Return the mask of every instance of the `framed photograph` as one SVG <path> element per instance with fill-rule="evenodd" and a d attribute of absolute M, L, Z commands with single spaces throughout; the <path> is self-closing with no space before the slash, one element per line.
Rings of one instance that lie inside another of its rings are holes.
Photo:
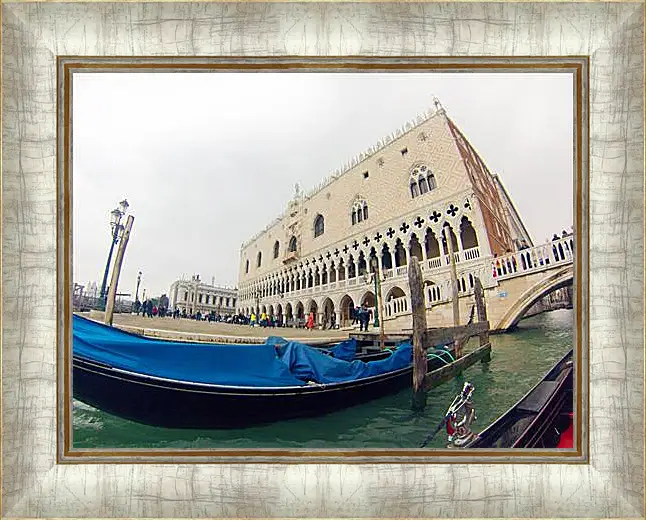
<path fill-rule="evenodd" d="M 473 19 L 505 20 L 501 34 L 490 35 L 490 21 L 469 36 L 488 45 L 484 54 L 448 41 L 441 4 L 300 6 L 295 4 L 44 5 L 3 7 L 5 62 L 3 176 L 5 266 L 3 368 L 3 514 L 13 516 L 287 517 L 443 517 L 443 500 L 459 505 L 450 517 L 643 515 L 643 422 L 634 414 L 643 404 L 643 106 L 643 6 L 455 5 L 448 11 L 454 28 L 474 30 Z M 547 25 L 544 53 L 524 45 L 506 48 L 507 31 L 526 31 L 524 16 Z M 323 38 L 336 52 L 309 50 L 310 26 L 330 29 Z M 429 47 L 421 54 L 392 22 L 400 19 Z M 574 22 L 559 40 L 551 25 L 563 15 Z M 109 47 L 86 47 L 89 27 L 109 42 Z M 602 77 L 603 64 L 624 70 L 619 81 Z M 621 20 L 623 36 L 608 40 L 605 31 Z M 396 56 L 386 50 L 388 38 L 404 38 Z M 210 51 L 236 35 L 243 40 L 218 52 Z M 45 258 L 55 259 L 55 273 L 38 268 Z M 281 41 L 281 53 L 259 51 Z M 37 100 L 47 100 L 47 110 L 31 110 Z M 51 81 L 34 82 L 35 69 Z M 350 26 L 364 37 L 345 35 Z M 48 44 L 51 55 L 34 51 Z"/>

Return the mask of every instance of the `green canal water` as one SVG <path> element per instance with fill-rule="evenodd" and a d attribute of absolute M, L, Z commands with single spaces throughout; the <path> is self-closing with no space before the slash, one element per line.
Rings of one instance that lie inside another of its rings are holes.
<path fill-rule="evenodd" d="M 475 384 L 474 401 L 478 418 L 473 427 L 476 431 L 485 427 L 516 402 L 573 346 L 573 312 L 569 310 L 558 310 L 522 320 L 514 332 L 492 336 L 492 361 L 488 364 L 477 364 L 468 369 L 460 376 L 429 392 L 427 408 L 421 413 L 413 414 L 410 409 L 411 395 L 409 390 L 341 411 L 316 418 L 285 421 L 265 426 L 234 430 L 184 430 L 160 428 L 137 424 L 105 413 L 74 400 L 73 428 L 73 447 L 78 448 L 390 448 L 417 448 L 428 432 L 437 425 L 456 393 L 460 391 L 465 380 Z M 445 447 L 446 436 L 442 430 L 428 447 Z"/>

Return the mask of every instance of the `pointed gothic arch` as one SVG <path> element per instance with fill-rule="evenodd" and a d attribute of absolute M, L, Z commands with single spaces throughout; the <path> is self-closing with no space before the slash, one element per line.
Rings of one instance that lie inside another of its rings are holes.
<path fill-rule="evenodd" d="M 398 267 L 402 266 L 407 265 L 408 260 L 407 259 L 406 252 L 401 240 L 398 238 L 396 242 L 394 255 L 395 259 L 395 266 Z"/>
<path fill-rule="evenodd" d="M 436 236 L 433 230 L 429 227 L 426 232 L 425 241 L 425 250 L 427 259 L 437 258 L 441 256 L 440 246 Z"/>
<path fill-rule="evenodd" d="M 418 260 L 420 262 L 424 260 L 421 244 L 418 239 L 416 234 L 412 233 L 409 243 L 409 251 L 411 259 L 414 255 Z"/>
<path fill-rule="evenodd" d="M 324 232 L 325 226 L 325 222 L 324 217 L 320 214 L 319 214 L 315 217 L 313 228 L 314 226 L 314 236 L 315 238 L 321 236 Z"/>
<path fill-rule="evenodd" d="M 471 222 L 467 216 L 463 216 L 460 223 L 460 235 L 463 249 L 468 249 L 473 248 L 478 246 L 478 241 L 476 231 L 473 226 Z"/>

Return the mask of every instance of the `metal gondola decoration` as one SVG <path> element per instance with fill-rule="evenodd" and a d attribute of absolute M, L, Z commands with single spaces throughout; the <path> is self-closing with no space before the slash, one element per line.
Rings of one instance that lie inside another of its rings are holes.
<path fill-rule="evenodd" d="M 448 438 L 448 448 L 548 448 L 569 449 L 573 448 L 574 432 L 573 393 L 573 351 L 571 350 L 559 360 L 537 384 L 531 389 L 514 405 L 486 428 L 477 434 L 472 432 L 471 424 L 477 419 L 472 399 L 475 388 L 469 381 L 465 383 L 461 392 L 455 397 L 438 426 L 426 438 L 420 446 L 424 447 L 445 425 Z"/>

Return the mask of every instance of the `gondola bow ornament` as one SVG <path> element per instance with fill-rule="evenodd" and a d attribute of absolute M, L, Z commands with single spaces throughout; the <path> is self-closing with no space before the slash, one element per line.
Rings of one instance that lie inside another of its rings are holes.
<path fill-rule="evenodd" d="M 471 398 L 476 386 L 468 382 L 464 382 L 462 391 L 455 397 L 441 421 L 433 431 L 429 433 L 420 445 L 421 448 L 425 447 L 435 436 L 440 430 L 445 425 L 449 443 L 448 448 L 453 448 L 462 447 L 477 436 L 471 432 L 470 427 L 471 423 L 477 419 Z"/>
<path fill-rule="evenodd" d="M 470 425 L 477 419 L 471 398 L 475 388 L 473 384 L 465 381 L 462 391 L 455 398 L 447 410 L 445 415 L 446 429 L 449 443 L 448 448 L 454 448 L 463 447 L 473 440 L 476 435 L 471 430 Z"/>

